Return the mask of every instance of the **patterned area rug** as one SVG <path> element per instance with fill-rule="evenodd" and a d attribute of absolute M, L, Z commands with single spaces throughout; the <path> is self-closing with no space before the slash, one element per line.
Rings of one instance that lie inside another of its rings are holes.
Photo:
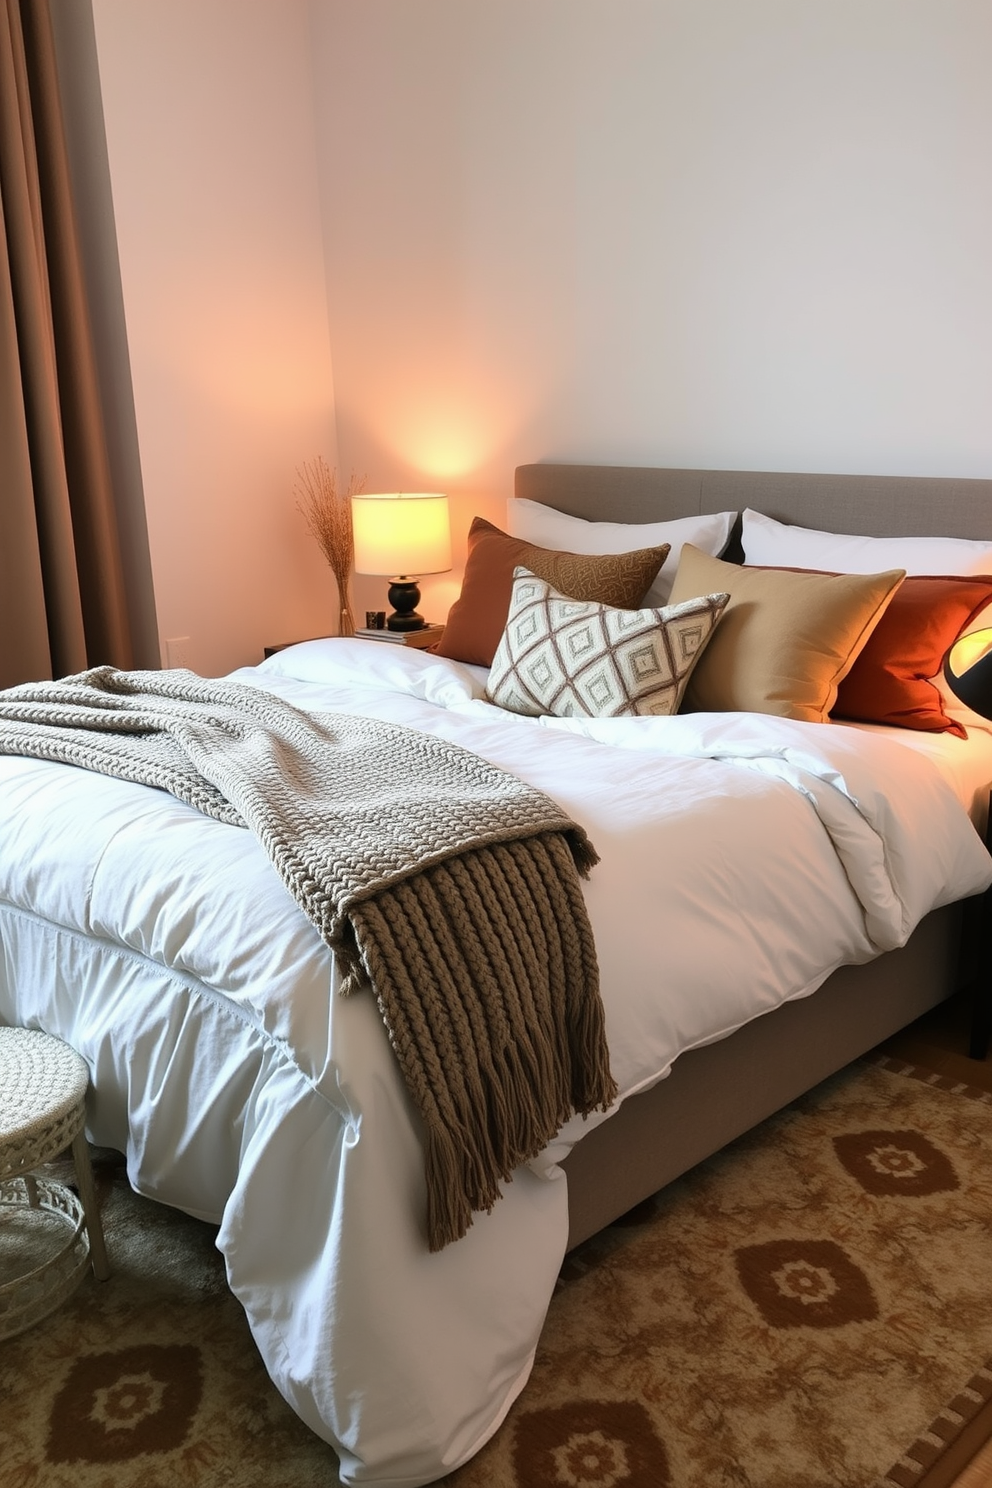
<path fill-rule="evenodd" d="M 883 1488 L 925 1488 L 947 1445 L 992 1395 L 992 1226 L 992 1096 L 889 1065 L 854 1065 L 567 1257 L 530 1383 L 497 1436 L 472 1462 L 445 1480 L 447 1488 Z M 265 1377 L 240 1310 L 227 1291 L 211 1228 L 132 1195 L 117 1157 L 102 1153 L 97 1162 L 113 1276 L 103 1287 L 90 1280 L 56 1317 L 0 1347 L 0 1483 L 3 1488 L 197 1488 L 306 1488 L 337 1483 L 336 1458 L 292 1414 Z"/>

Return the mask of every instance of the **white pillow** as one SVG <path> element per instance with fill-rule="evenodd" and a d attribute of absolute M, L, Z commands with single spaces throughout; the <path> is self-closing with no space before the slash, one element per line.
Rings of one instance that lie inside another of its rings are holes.
<path fill-rule="evenodd" d="M 645 606 L 658 607 L 667 604 L 683 544 L 688 542 L 713 557 L 719 557 L 726 547 L 736 516 L 736 512 L 721 512 L 643 524 L 589 521 L 563 513 L 551 507 L 522 498 L 510 498 L 507 502 L 507 531 L 512 535 L 543 547 L 586 555 L 616 554 L 668 543 L 671 550 L 643 601 Z"/>
<path fill-rule="evenodd" d="M 909 575 L 960 575 L 992 574 L 992 542 L 941 537 L 900 537 L 886 538 L 828 533 L 783 523 L 748 508 L 742 513 L 742 544 L 747 565 L 818 569 L 839 573 L 867 574 L 901 567 Z"/>

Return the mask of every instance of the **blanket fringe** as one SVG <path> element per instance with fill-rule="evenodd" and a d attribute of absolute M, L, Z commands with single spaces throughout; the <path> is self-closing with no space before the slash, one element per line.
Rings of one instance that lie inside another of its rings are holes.
<path fill-rule="evenodd" d="M 372 985 L 406 1084 L 424 1122 L 428 1243 L 435 1252 L 466 1233 L 475 1211 L 490 1211 L 516 1167 L 539 1154 L 573 1112 L 607 1108 L 617 1094 L 609 1067 L 594 945 L 579 887 L 573 846 L 562 834 L 552 833 L 469 851 L 388 889 L 350 911 L 361 962 Z"/>

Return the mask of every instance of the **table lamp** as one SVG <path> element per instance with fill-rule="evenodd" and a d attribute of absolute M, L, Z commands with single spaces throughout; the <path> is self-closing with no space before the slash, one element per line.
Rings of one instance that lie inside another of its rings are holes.
<path fill-rule="evenodd" d="M 425 625 L 424 619 L 416 610 L 421 598 L 418 583 L 411 575 L 433 574 L 451 570 L 451 554 L 448 501 L 445 494 L 398 492 L 394 493 L 362 493 L 352 496 L 355 567 L 357 573 L 391 577 L 387 596 L 394 610 L 387 617 L 386 628 L 397 631 L 419 630 Z"/>
<path fill-rule="evenodd" d="M 992 629 L 984 628 L 962 636 L 952 645 L 945 658 L 943 671 L 945 680 L 952 693 L 976 714 L 987 719 L 992 719 Z"/>

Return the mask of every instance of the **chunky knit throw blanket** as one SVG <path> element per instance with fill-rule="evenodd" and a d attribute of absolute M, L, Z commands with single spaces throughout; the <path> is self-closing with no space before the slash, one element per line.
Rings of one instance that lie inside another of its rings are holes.
<path fill-rule="evenodd" d="M 399 1064 L 424 1126 L 428 1242 L 433 1251 L 466 1233 L 475 1210 L 490 1210 L 515 1167 L 540 1152 L 571 1113 L 605 1108 L 617 1094 L 609 1069 L 595 949 L 578 878 L 598 860 L 585 834 L 545 795 L 461 748 L 413 729 L 341 713 L 307 714 L 252 686 L 204 679 L 186 671 L 128 672 L 104 666 L 61 681 L 20 686 L 0 693 L 0 751 L 58 761 L 163 789 L 206 814 L 253 830 L 288 888 L 340 960 L 346 992 L 371 983 Z"/>

